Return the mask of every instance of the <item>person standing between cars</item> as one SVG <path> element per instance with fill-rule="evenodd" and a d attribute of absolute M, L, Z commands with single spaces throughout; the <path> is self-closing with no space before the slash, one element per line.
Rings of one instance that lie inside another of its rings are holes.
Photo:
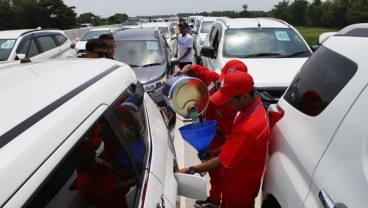
<path fill-rule="evenodd" d="M 218 156 L 221 150 L 223 144 L 224 144 L 233 124 L 235 116 L 237 111 L 226 104 L 222 105 L 215 105 L 211 102 L 209 102 L 205 115 L 205 120 L 217 120 L 217 132 L 210 145 L 206 153 L 206 159 L 210 159 Z M 228 72 L 232 72 L 235 70 L 247 72 L 247 66 L 242 62 L 238 60 L 234 59 L 227 62 L 224 66 L 221 71 L 221 75 L 200 65 L 196 64 L 192 65 L 187 65 L 177 74 L 185 74 L 194 76 L 202 80 L 209 88 L 211 95 L 215 93 L 219 88 L 224 77 Z M 211 189 L 210 187 L 209 196 L 206 200 L 200 200 L 196 201 L 194 206 L 198 208 L 213 207 L 218 207 L 220 204 L 222 191 L 221 190 L 221 186 L 220 169 L 209 170 Z"/>
<path fill-rule="evenodd" d="M 235 119 L 234 124 L 226 141 L 218 157 L 213 158 L 201 164 L 182 169 L 177 172 L 182 173 L 189 173 L 193 174 L 196 172 L 201 173 L 221 167 L 222 202 L 221 208 L 254 208 L 255 200 L 259 190 L 262 176 L 265 165 L 267 146 L 269 135 L 269 130 L 268 121 L 265 110 L 259 96 L 256 95 L 253 86 L 254 85 L 253 78 L 247 73 L 238 71 L 234 71 L 225 75 L 221 88 L 209 98 L 215 105 L 222 105 L 226 103 L 239 112 Z"/>
<path fill-rule="evenodd" d="M 116 50 L 114 38 L 111 34 L 103 34 L 101 35 L 100 35 L 98 39 L 106 45 L 107 54 L 106 58 L 112 59 L 116 59 L 114 58 L 115 48 Z"/>
<path fill-rule="evenodd" d="M 107 54 L 106 45 L 98 39 L 91 39 L 87 41 L 86 46 L 86 58 L 103 58 L 107 56 Z"/>
<path fill-rule="evenodd" d="M 187 32 L 187 28 L 182 24 L 180 24 L 178 25 L 180 33 L 178 36 L 178 43 L 179 61 L 180 59 L 179 68 L 182 69 L 185 65 L 189 64 L 192 64 L 193 60 L 193 54 L 194 56 L 193 49 L 193 39 L 191 35 Z"/>

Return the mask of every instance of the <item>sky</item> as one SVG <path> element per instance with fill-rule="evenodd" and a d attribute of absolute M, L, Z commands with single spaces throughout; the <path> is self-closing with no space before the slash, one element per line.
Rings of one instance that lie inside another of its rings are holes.
<path fill-rule="evenodd" d="M 63 0 L 67 6 L 76 6 L 75 11 L 78 15 L 89 12 L 104 18 L 111 16 L 117 13 L 126 13 L 129 17 L 142 16 L 167 15 L 182 13 L 193 13 L 219 11 L 243 11 L 242 6 L 247 3 L 248 7 L 248 11 L 262 10 L 263 11 L 269 11 L 282 0 L 183 0 L 181 1 L 171 0 L 102 0 Z"/>

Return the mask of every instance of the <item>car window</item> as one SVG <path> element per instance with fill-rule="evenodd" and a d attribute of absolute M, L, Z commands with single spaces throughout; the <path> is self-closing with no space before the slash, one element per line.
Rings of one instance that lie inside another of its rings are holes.
<path fill-rule="evenodd" d="M 200 33 L 208 33 L 212 24 L 214 21 L 206 21 L 202 22 Z"/>
<path fill-rule="evenodd" d="M 54 39 L 50 36 L 40 36 L 42 37 L 37 37 L 35 38 L 40 45 L 43 52 L 57 47 L 57 45 Z"/>
<path fill-rule="evenodd" d="M 344 87 L 354 75 L 357 70 L 357 65 L 349 59 L 336 53 L 325 47 L 321 46 L 309 60 L 305 64 L 295 78 L 285 94 L 284 99 L 298 110 L 310 116 L 318 116 L 330 103 Z"/>
<path fill-rule="evenodd" d="M 61 45 L 68 40 L 68 38 L 61 34 L 57 34 L 53 36 L 58 40 L 58 41 L 60 45 Z"/>
<path fill-rule="evenodd" d="M 16 41 L 15 39 L 0 39 L 0 61 L 2 61 L 7 60 L 13 48 Z"/>
<path fill-rule="evenodd" d="M 128 64 L 133 67 L 140 66 L 147 66 L 151 64 L 161 64 L 165 63 L 165 61 L 161 45 L 157 40 L 145 40 L 141 41 L 116 41 L 116 46 L 115 57 L 119 60 L 123 62 Z"/>
<path fill-rule="evenodd" d="M 25 207 L 125 207 L 126 202 L 130 208 L 137 202 L 136 198 L 140 196 L 140 189 L 145 171 L 147 159 L 146 145 L 147 137 L 144 107 L 142 106 L 143 102 L 143 95 L 126 91 L 121 98 L 98 119 L 57 166 L 27 202 Z"/>
<path fill-rule="evenodd" d="M 88 41 L 89 39 L 98 38 L 99 38 L 100 35 L 105 34 L 111 34 L 111 31 L 109 30 L 102 30 L 100 31 L 88 31 L 82 36 L 81 41 Z"/>
<path fill-rule="evenodd" d="M 223 55 L 227 57 L 232 57 L 245 58 L 249 56 L 253 56 L 259 54 L 264 54 L 265 56 L 268 54 L 273 55 L 277 55 L 287 57 L 307 57 L 311 55 L 307 45 L 303 41 L 299 35 L 292 29 L 288 28 L 264 28 L 260 29 L 256 28 L 242 28 L 238 29 L 230 29 L 226 30 L 225 35 L 225 39 Z"/>
<path fill-rule="evenodd" d="M 29 36 L 27 37 L 22 39 L 22 40 L 18 46 L 17 50 L 16 51 L 17 54 L 26 54 L 28 58 L 32 57 L 39 54 L 40 52 L 36 44 L 34 39 L 33 38 L 30 43 L 30 40 L 31 36 Z"/>

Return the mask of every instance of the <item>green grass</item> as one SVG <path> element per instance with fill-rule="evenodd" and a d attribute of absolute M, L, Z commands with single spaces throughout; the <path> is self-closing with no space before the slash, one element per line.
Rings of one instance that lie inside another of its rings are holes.
<path fill-rule="evenodd" d="M 334 32 L 339 31 L 339 29 L 323 28 L 319 28 L 303 27 L 299 26 L 295 28 L 299 31 L 299 33 L 302 35 L 309 45 L 313 45 L 318 44 L 319 35 L 325 32 Z"/>

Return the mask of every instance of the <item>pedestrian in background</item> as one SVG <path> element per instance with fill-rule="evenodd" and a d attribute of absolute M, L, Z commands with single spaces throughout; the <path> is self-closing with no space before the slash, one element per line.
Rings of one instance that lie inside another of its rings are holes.
<path fill-rule="evenodd" d="M 204 118 L 206 120 L 217 120 L 217 131 L 205 155 L 207 160 L 218 156 L 221 151 L 222 147 L 225 142 L 233 124 L 235 116 L 237 112 L 235 109 L 226 104 L 220 105 L 215 105 L 211 102 L 209 102 Z M 219 88 L 224 77 L 228 72 L 232 72 L 235 70 L 247 72 L 247 66 L 243 62 L 234 59 L 227 62 L 221 70 L 221 75 L 207 68 L 197 64 L 191 65 L 187 65 L 177 74 L 182 74 L 191 75 L 200 79 L 209 87 L 210 95 L 214 94 Z M 195 201 L 194 207 L 199 208 L 211 207 L 214 208 L 219 207 L 222 193 L 221 188 L 220 168 L 209 171 L 210 181 L 211 187 L 209 191 L 209 196 L 205 201 L 201 200 Z"/>
<path fill-rule="evenodd" d="M 187 32 L 187 28 L 182 24 L 180 24 L 178 25 L 180 33 L 178 36 L 178 43 L 179 61 L 180 59 L 179 68 L 182 69 L 185 65 L 189 64 L 192 64 L 193 60 L 193 54 L 194 56 L 193 47 L 193 37 Z"/>
<path fill-rule="evenodd" d="M 87 41 L 86 46 L 86 58 L 102 58 L 107 56 L 107 54 L 106 45 L 98 39 L 97 38 L 95 39 L 91 39 Z"/>
<path fill-rule="evenodd" d="M 99 40 L 105 44 L 106 46 L 107 55 L 106 58 L 112 59 L 116 59 L 114 58 L 115 48 L 116 48 L 115 45 L 114 37 L 110 34 L 103 34 L 99 36 Z"/>
<path fill-rule="evenodd" d="M 255 200 L 259 190 L 265 163 L 269 131 L 268 121 L 265 110 L 259 97 L 255 94 L 253 78 L 247 73 L 238 71 L 234 71 L 225 75 L 220 89 L 210 97 L 211 102 L 217 105 L 222 105 L 226 103 L 233 108 L 238 111 L 234 124 L 219 156 L 213 158 L 201 164 L 182 169 L 177 172 L 182 173 L 189 173 L 193 174 L 196 172 L 200 173 L 219 168 L 221 168 L 221 174 L 222 200 L 221 208 L 254 208 Z"/>

